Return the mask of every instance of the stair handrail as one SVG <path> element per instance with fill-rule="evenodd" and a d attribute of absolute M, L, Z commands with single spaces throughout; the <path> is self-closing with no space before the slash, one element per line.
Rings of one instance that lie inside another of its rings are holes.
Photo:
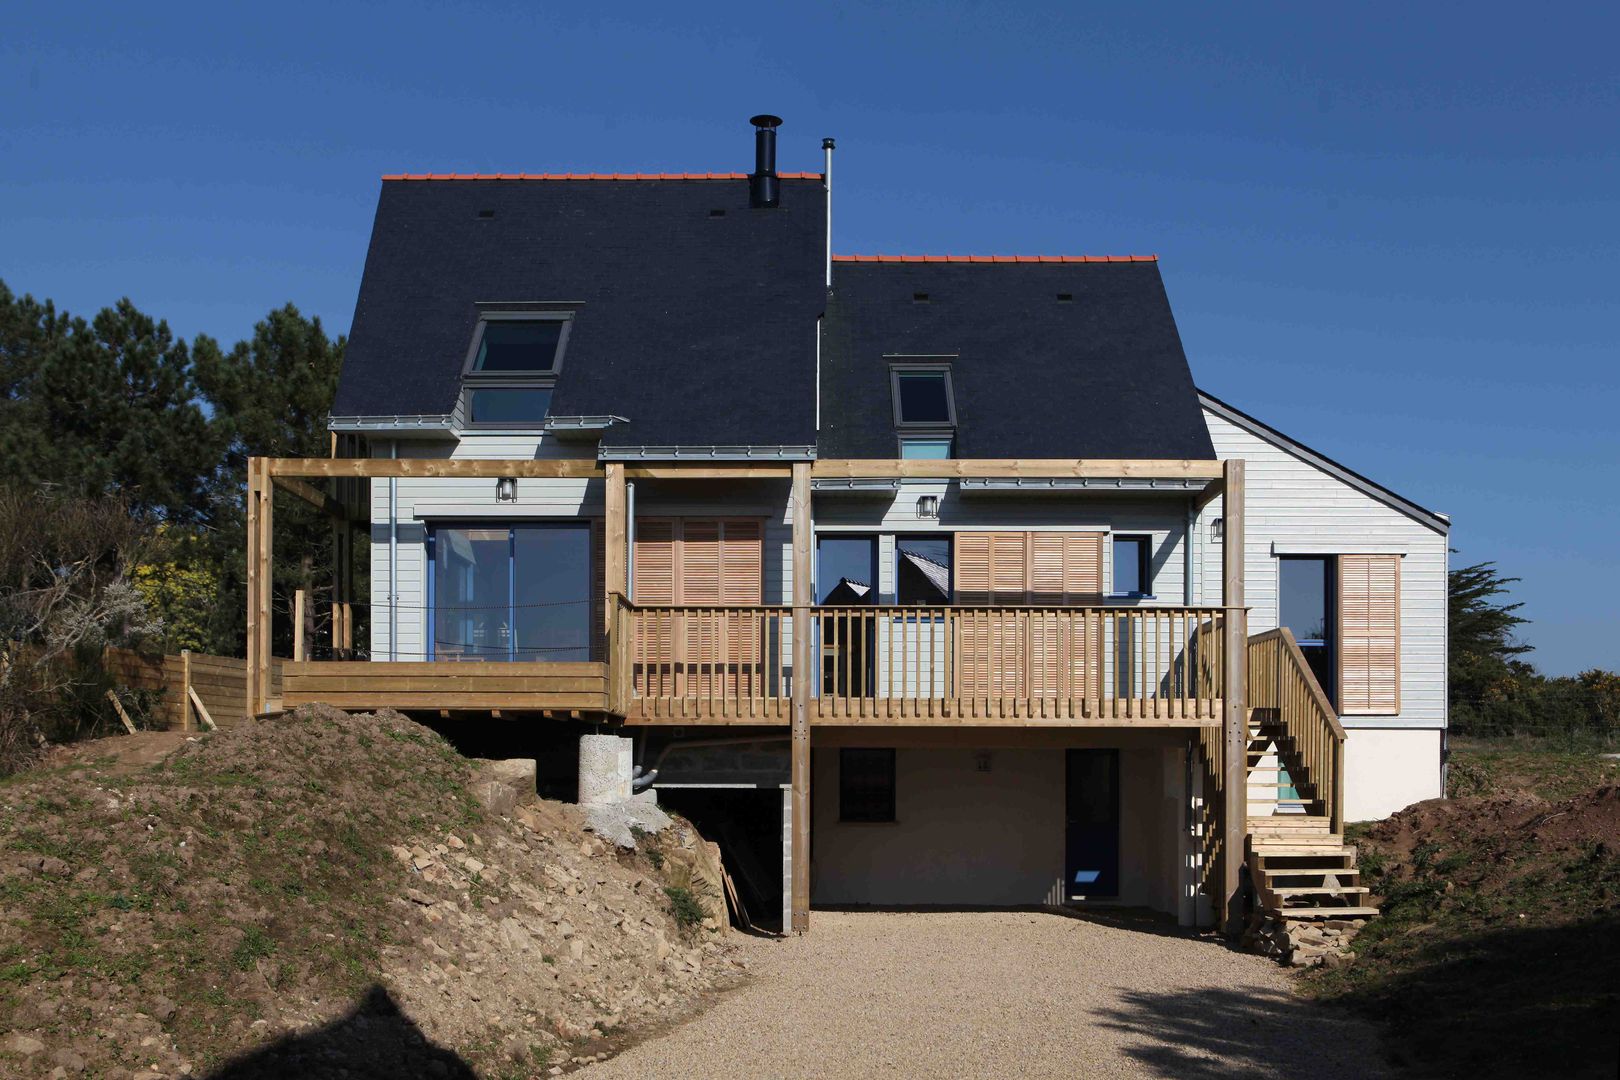
<path fill-rule="evenodd" d="M 1274 709 L 1317 796 L 1329 813 L 1333 833 L 1341 833 L 1343 824 L 1345 731 L 1335 710 L 1289 628 L 1285 626 L 1249 637 L 1249 706 L 1254 709 Z"/>

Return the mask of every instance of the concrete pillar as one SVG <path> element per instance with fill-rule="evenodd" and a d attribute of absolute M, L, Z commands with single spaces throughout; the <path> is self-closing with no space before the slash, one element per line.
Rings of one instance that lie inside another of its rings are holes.
<path fill-rule="evenodd" d="M 578 763 L 578 803 L 582 806 L 604 805 L 629 800 L 633 791 L 633 741 L 629 738 L 610 735 L 595 734 L 581 736 Z"/>

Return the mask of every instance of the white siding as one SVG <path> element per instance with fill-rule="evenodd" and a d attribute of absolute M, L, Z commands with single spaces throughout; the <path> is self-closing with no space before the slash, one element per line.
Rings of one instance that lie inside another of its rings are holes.
<path fill-rule="evenodd" d="M 1400 604 L 1401 697 L 1399 715 L 1345 717 L 1347 728 L 1444 728 L 1446 721 L 1447 536 L 1328 472 L 1288 449 L 1206 408 L 1205 416 L 1218 458 L 1246 461 L 1246 518 L 1245 585 L 1252 634 L 1278 626 L 1278 553 L 1391 553 L 1401 555 Z M 1220 602 L 1221 544 L 1210 537 L 1210 523 L 1224 512 L 1218 498 L 1200 516 L 1195 550 L 1201 566 L 1202 601 Z"/>
<path fill-rule="evenodd" d="M 398 527 L 398 660 L 424 660 L 427 625 L 426 529 L 435 521 L 479 520 L 504 521 L 591 518 L 603 514 L 603 481 L 579 479 L 519 479 L 516 503 L 497 503 L 494 479 L 407 478 L 396 481 Z M 788 515 L 788 483 L 783 482 L 747 484 L 747 496 L 739 498 L 737 486 L 703 482 L 679 485 L 638 484 L 636 516 L 756 517 L 766 519 L 763 536 L 764 602 L 785 603 L 791 599 L 791 525 Z M 400 440 L 397 455 L 403 458 L 520 459 L 578 456 L 578 445 L 558 444 L 532 435 L 470 435 L 457 442 Z M 373 659 L 389 660 L 388 559 L 389 480 L 372 482 L 371 645 Z M 390 456 L 387 440 L 375 440 L 374 457 Z"/>

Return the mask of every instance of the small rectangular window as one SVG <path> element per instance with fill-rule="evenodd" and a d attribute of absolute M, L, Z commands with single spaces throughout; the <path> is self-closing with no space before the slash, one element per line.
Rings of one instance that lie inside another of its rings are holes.
<path fill-rule="evenodd" d="M 861 823 L 892 822 L 896 821 L 895 775 L 895 749 L 844 748 L 840 750 L 839 773 L 839 821 Z"/>
<path fill-rule="evenodd" d="M 952 458 L 952 440 L 948 438 L 906 438 L 901 440 L 900 449 L 900 457 L 904 460 L 948 460 Z"/>
<path fill-rule="evenodd" d="M 502 387 L 476 387 L 469 392 L 469 421 L 475 424 L 531 424 L 543 421 L 548 413 L 552 390 L 548 387 Z"/>
<path fill-rule="evenodd" d="M 501 319 L 484 323 L 483 336 L 471 370 L 475 372 L 526 372 L 549 373 L 555 371 L 566 324 L 565 319 L 523 320 Z"/>
<path fill-rule="evenodd" d="M 1145 536 L 1114 536 L 1113 541 L 1113 594 L 1122 596 L 1143 597 L 1151 595 L 1151 573 L 1150 538 Z"/>
<path fill-rule="evenodd" d="M 901 424 L 943 424 L 951 422 L 952 416 L 947 373 L 941 371 L 924 372 L 899 372 L 896 376 Z"/>

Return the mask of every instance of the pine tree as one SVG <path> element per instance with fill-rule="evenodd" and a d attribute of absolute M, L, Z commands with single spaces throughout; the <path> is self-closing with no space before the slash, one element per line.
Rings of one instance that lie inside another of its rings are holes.
<path fill-rule="evenodd" d="M 9 478 L 33 487 L 81 497 L 115 496 L 137 515 L 172 521 L 196 521 L 214 476 L 218 445 L 198 404 L 186 344 L 174 338 L 167 324 L 141 313 L 127 298 L 102 311 L 89 324 L 27 296 L 18 299 L 0 282 L 0 457 L 5 460 Z"/>
<path fill-rule="evenodd" d="M 245 475 L 249 456 L 325 457 L 329 451 L 327 421 L 343 356 L 344 338 L 328 339 L 318 318 L 305 318 L 290 302 L 255 325 L 253 336 L 225 353 L 213 339 L 199 336 L 194 346 L 196 380 L 213 413 L 213 425 L 223 447 L 222 480 L 211 497 L 209 542 L 221 590 L 208 635 L 212 650 L 238 656 L 244 647 L 245 573 Z M 295 589 L 308 589 L 314 598 L 329 595 L 332 532 L 329 521 L 317 509 L 286 495 L 277 499 L 274 522 L 274 647 L 280 656 L 290 650 L 292 595 Z"/>

